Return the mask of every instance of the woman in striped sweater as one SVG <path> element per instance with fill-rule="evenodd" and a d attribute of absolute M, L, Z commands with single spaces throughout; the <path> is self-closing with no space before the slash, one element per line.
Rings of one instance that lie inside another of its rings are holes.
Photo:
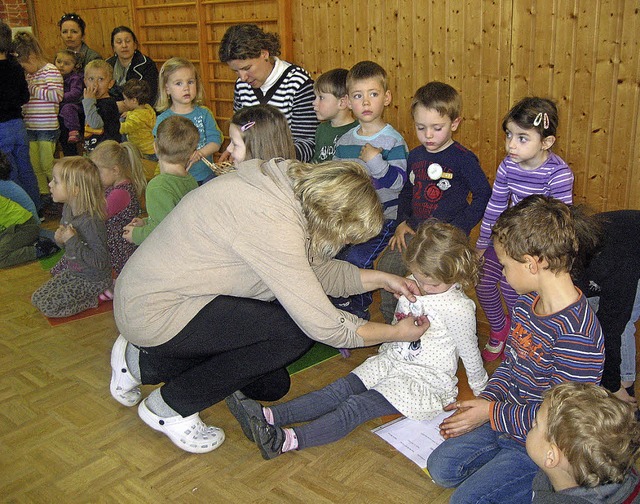
<path fill-rule="evenodd" d="M 280 43 L 278 36 L 272 33 L 266 33 L 254 24 L 242 24 L 230 27 L 223 36 L 219 51 L 220 61 L 228 64 L 238 75 L 234 91 L 234 112 L 244 107 L 262 104 L 269 104 L 279 109 L 286 116 L 294 141 L 297 159 L 308 162 L 314 154 L 315 134 L 318 123 L 313 107 L 314 94 L 313 89 L 313 81 L 307 71 L 298 66 L 279 59 Z"/>

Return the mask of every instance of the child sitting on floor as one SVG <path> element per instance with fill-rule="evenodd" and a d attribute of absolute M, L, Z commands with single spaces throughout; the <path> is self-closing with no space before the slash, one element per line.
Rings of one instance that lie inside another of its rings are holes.
<path fill-rule="evenodd" d="M 526 441 L 527 452 L 540 469 L 533 481 L 533 503 L 623 503 L 640 502 L 640 477 L 634 466 L 640 445 L 640 426 L 634 417 L 634 407 L 620 400 L 604 388 L 591 384 L 569 382 L 558 385 L 546 392 Z"/>
<path fill-rule="evenodd" d="M 456 374 L 459 355 L 463 360 L 471 388 L 476 395 L 482 391 L 488 379 L 479 352 L 476 334 L 475 303 L 464 294 L 464 289 L 476 284 L 479 266 L 463 231 L 453 225 L 431 220 L 422 225 L 404 254 L 405 262 L 422 295 L 412 304 L 405 296 L 399 299 L 395 322 L 408 316 L 426 316 L 431 324 L 418 341 L 386 343 L 380 347 L 379 354 L 370 358 L 349 374 L 319 391 L 310 393 L 286 403 L 264 408 L 238 391 L 227 398 L 227 403 L 248 438 L 256 442 L 266 460 L 288 451 L 326 444 L 342 438 L 359 425 L 373 418 L 400 413 L 416 420 L 430 419 L 442 412 L 444 406 L 455 400 L 458 391 Z M 300 422 L 310 422 L 304 425 L 288 428 L 282 427 Z"/>
<path fill-rule="evenodd" d="M 76 156 L 68 156 L 57 161 L 53 169 L 53 177 L 49 185 L 54 203 L 64 203 L 60 224 L 55 233 L 55 242 L 65 249 L 65 254 L 51 271 L 53 277 L 34 292 L 31 301 L 46 317 L 67 317 L 98 306 L 100 294 L 111 287 L 112 280 L 105 224 L 105 200 L 98 169 L 94 163 L 87 158 Z"/>
<path fill-rule="evenodd" d="M 531 502 L 531 485 L 538 468 L 526 453 L 524 442 L 546 390 L 561 382 L 574 381 L 597 384 L 601 380 L 604 358 L 604 347 L 601 327 L 585 296 L 573 284 L 570 271 L 578 252 L 577 222 L 568 206 L 559 200 L 540 195 L 531 195 L 507 210 L 499 217 L 492 230 L 492 237 L 497 256 L 508 282 L 520 295 L 514 307 L 510 334 L 506 341 L 505 358 L 477 399 L 455 402 L 445 407 L 446 411 L 458 411 L 443 421 L 440 427 L 445 441 L 436 448 L 428 458 L 427 468 L 433 480 L 443 487 L 456 487 L 450 502 L 505 502 L 527 504 Z"/>
<path fill-rule="evenodd" d="M 155 147 L 159 162 L 160 174 L 154 177 L 147 185 L 145 198 L 148 217 L 144 219 L 136 217 L 124 228 L 123 238 L 127 241 L 139 246 L 144 240 L 169 213 L 188 192 L 198 187 L 196 180 L 185 170 L 192 156 L 197 147 L 200 135 L 195 125 L 188 119 L 179 115 L 174 115 L 166 119 L 158 126 Z"/>

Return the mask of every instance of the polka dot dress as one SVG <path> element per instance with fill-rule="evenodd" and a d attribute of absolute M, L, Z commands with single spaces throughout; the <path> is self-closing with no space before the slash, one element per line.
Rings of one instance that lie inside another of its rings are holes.
<path fill-rule="evenodd" d="M 431 419 L 441 412 L 444 406 L 454 401 L 457 395 L 457 377 L 458 357 L 462 358 L 472 391 L 477 395 L 487 383 L 488 377 L 483 365 L 478 346 L 476 331 L 475 305 L 457 284 L 444 293 L 431 295 L 419 296 L 414 304 L 404 297 L 399 300 L 396 310 L 396 317 L 401 319 L 403 315 L 427 315 L 431 325 L 418 341 L 386 343 L 381 346 L 378 354 L 370 358 L 353 371 L 363 382 L 367 388 L 377 390 L 403 415 L 416 420 Z"/>

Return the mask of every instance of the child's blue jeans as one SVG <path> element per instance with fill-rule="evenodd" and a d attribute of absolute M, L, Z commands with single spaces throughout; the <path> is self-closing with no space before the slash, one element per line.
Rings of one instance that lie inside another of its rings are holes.
<path fill-rule="evenodd" d="M 527 454 L 525 446 L 507 435 L 495 431 L 486 423 L 470 432 L 461 436 L 445 440 L 430 456 L 427 462 L 427 468 L 435 483 L 444 487 L 457 487 L 450 499 L 450 503 L 496 503 L 529 504 L 532 499 L 532 481 L 539 469 Z"/>

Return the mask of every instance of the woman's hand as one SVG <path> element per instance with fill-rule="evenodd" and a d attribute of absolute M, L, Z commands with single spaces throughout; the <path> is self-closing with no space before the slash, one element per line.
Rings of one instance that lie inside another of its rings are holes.
<path fill-rule="evenodd" d="M 450 404 L 444 407 L 444 411 L 450 411 L 457 410 L 454 414 L 445 419 L 440 425 L 440 434 L 446 439 L 456 437 L 469 432 L 475 429 L 489 420 L 490 410 L 490 402 L 483 399 L 474 399 L 466 401 L 459 401 Z"/>
<path fill-rule="evenodd" d="M 414 281 L 407 278 L 395 275 L 384 273 L 386 277 L 384 285 L 382 287 L 387 291 L 393 293 L 398 300 L 403 294 L 411 303 L 416 301 L 416 296 L 421 294 L 417 285 Z"/>
<path fill-rule="evenodd" d="M 405 234 L 415 235 L 415 231 L 404 221 L 398 225 L 394 234 L 389 243 L 390 249 L 393 250 L 397 247 L 398 252 L 402 252 L 407 246 L 405 239 Z"/>
<path fill-rule="evenodd" d="M 380 343 L 400 341 L 411 342 L 418 340 L 429 327 L 429 321 L 426 316 L 415 317 L 408 316 L 395 325 L 386 324 L 374 322 L 368 322 L 358 328 L 356 332 L 364 341 L 365 346 L 375 345 Z"/>
<path fill-rule="evenodd" d="M 416 341 L 427 331 L 430 326 L 430 322 L 425 315 L 417 317 L 409 316 L 401 320 L 394 326 L 392 326 L 398 330 L 398 337 L 393 341 L 398 341 L 411 342 Z"/>

